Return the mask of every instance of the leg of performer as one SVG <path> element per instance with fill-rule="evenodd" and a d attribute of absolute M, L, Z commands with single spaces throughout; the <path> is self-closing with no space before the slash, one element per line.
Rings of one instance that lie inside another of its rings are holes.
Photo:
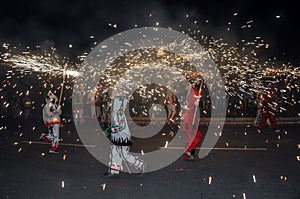
<path fill-rule="evenodd" d="M 167 116 L 168 114 L 167 118 L 168 122 L 169 122 L 171 114 L 171 109 L 169 104 L 165 105 L 167 106 Z"/>
<path fill-rule="evenodd" d="M 139 169 L 141 172 L 142 174 L 144 171 L 144 167 L 145 165 L 143 160 L 136 156 L 131 155 L 129 151 L 130 149 L 130 147 L 128 146 L 122 146 L 122 154 L 124 158 L 125 161 L 129 163 L 129 164 L 137 169 Z M 128 169 L 129 171 L 129 168 Z"/>
<path fill-rule="evenodd" d="M 109 170 L 107 174 L 108 175 L 118 175 L 122 169 L 122 157 L 120 155 L 121 146 L 119 146 L 113 145 L 112 147 L 111 145 L 111 150 L 109 166 Z"/>
<path fill-rule="evenodd" d="M 264 126 L 269 116 L 268 117 L 268 113 L 264 112 L 262 112 L 262 117 L 257 129 L 257 132 L 260 133 L 261 133 Z"/>
<path fill-rule="evenodd" d="M 48 133 L 42 133 L 39 139 L 41 140 L 39 141 L 50 142 L 48 143 L 52 142 L 52 134 L 53 136 L 52 129 L 54 127 L 50 126 L 47 126 Z"/>
<path fill-rule="evenodd" d="M 258 109 L 256 118 L 255 119 L 254 124 L 252 124 L 256 127 L 258 127 L 259 124 L 261 120 L 261 111 L 262 113 L 261 109 Z"/>
<path fill-rule="evenodd" d="M 52 134 L 51 141 L 52 139 L 51 145 L 49 151 L 49 153 L 54 153 L 54 154 L 58 153 L 58 149 L 59 137 L 59 124 L 54 124 L 52 130 Z M 50 139 L 50 136 L 49 137 Z"/>
<path fill-rule="evenodd" d="M 121 156 L 124 161 L 124 163 L 129 174 L 131 174 L 131 171 L 128 164 L 129 163 L 127 159 L 128 159 L 130 147 L 128 146 L 122 146 L 121 149 L 120 154 Z"/>
<path fill-rule="evenodd" d="M 271 128 L 274 129 L 275 133 L 279 133 L 281 131 L 278 129 L 278 125 L 275 117 L 273 114 L 270 114 L 269 120 L 271 125 Z"/>
<path fill-rule="evenodd" d="M 168 121 L 172 123 L 174 123 L 174 119 L 176 112 L 176 108 L 175 104 L 170 104 L 169 107 L 170 105 L 169 112 L 170 110 L 169 114 Z"/>
<path fill-rule="evenodd" d="M 93 105 L 90 106 L 91 114 L 91 122 L 95 122 L 96 120 L 96 113 L 95 106 Z"/>
<path fill-rule="evenodd" d="M 196 150 L 197 145 L 201 142 L 202 138 L 202 133 L 199 127 L 194 137 L 192 142 L 188 145 L 185 152 L 184 157 L 190 159 L 190 158 L 194 158 L 194 154 Z"/>
<path fill-rule="evenodd" d="M 185 112 L 184 114 L 184 118 L 182 126 L 182 132 L 185 132 L 187 135 L 187 145 L 189 145 L 192 141 L 194 136 L 193 135 L 191 132 L 193 127 L 192 125 L 192 121 L 191 123 L 190 118 L 188 112 Z"/>
<path fill-rule="evenodd" d="M 177 112 L 176 108 L 176 104 L 173 104 L 172 109 L 172 120 L 175 120 L 175 116 Z"/>

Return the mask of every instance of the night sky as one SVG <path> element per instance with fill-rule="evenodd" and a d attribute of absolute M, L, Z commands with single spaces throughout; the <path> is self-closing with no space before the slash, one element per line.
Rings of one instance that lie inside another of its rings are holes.
<path fill-rule="evenodd" d="M 139 27 L 148 26 L 155 26 L 158 21 L 160 27 L 167 27 L 171 26 L 176 28 L 180 24 L 184 26 L 200 29 L 202 34 L 218 38 L 222 38 L 228 42 L 237 42 L 243 39 L 253 40 L 255 37 L 259 36 L 270 44 L 270 49 L 261 56 L 270 57 L 277 57 L 278 61 L 287 62 L 292 62 L 295 66 L 299 64 L 300 41 L 299 36 L 300 34 L 299 11 L 295 1 L 241 1 L 237 0 L 223 1 L 209 0 L 173 1 L 169 0 L 157 1 L 125 0 L 121 1 L 77 0 L 72 1 L 62 0 L 43 1 L 35 0 L 29 0 L 25 1 L 7 1 L 1 5 L 0 20 L 0 42 L 14 45 L 31 46 L 40 45 L 45 47 L 50 46 L 55 46 L 59 54 L 71 57 L 75 57 L 85 52 L 90 52 L 90 48 L 96 40 L 99 43 L 109 37 L 119 32 L 133 28 L 135 24 Z M 251 28 L 243 29 L 241 28 L 246 22 L 253 20 Z M 117 29 L 108 25 L 109 23 L 118 25 Z M 67 44 L 72 44 L 73 48 L 69 49 Z M 231 31 L 226 31 L 229 26 Z M 192 23 L 197 20 L 197 24 Z M 92 34 L 94 38 L 89 38 Z M 152 13 L 152 17 L 148 16 Z"/>

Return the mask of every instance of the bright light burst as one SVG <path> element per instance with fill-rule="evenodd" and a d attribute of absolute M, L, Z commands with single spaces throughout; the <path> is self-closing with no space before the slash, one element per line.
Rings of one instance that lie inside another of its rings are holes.
<path fill-rule="evenodd" d="M 228 113 L 243 109 L 245 99 L 254 103 L 257 95 L 264 92 L 266 88 L 272 84 L 276 85 L 278 95 L 282 99 L 280 103 L 275 103 L 274 106 L 278 108 L 280 112 L 285 112 L 288 106 L 292 107 L 299 103 L 295 95 L 290 93 L 299 92 L 299 87 L 300 67 L 289 64 L 278 64 L 276 58 L 268 59 L 265 61 L 261 59 L 263 50 L 272 48 L 272 45 L 265 41 L 262 36 L 257 36 L 251 40 L 244 39 L 233 44 L 224 40 L 223 38 L 218 38 L 201 34 L 201 22 L 193 20 L 193 25 L 197 24 L 197 28 L 185 28 L 182 24 L 170 29 L 176 29 L 196 40 L 201 44 L 210 55 L 220 70 L 222 74 L 226 91 L 229 96 L 238 98 L 238 103 L 234 104 L 234 110 L 228 110 Z M 186 57 L 182 57 L 170 54 L 170 50 L 184 46 L 183 51 L 189 50 L 189 43 L 184 41 L 185 43 L 178 44 L 174 43 L 168 46 L 154 46 L 153 49 L 147 49 L 137 52 L 130 52 L 125 55 L 120 55 L 120 59 L 115 61 L 113 66 L 108 66 L 107 74 L 102 75 L 98 80 L 103 84 L 100 90 L 105 92 L 113 88 L 123 72 L 124 68 L 116 67 L 123 63 L 127 66 L 125 69 L 132 69 L 149 63 L 167 66 L 177 66 L 178 72 L 190 79 L 194 78 L 190 75 L 195 72 L 192 67 L 186 61 Z M 80 76 L 79 64 L 70 63 L 67 58 L 61 59 L 55 52 L 41 53 L 34 53 L 27 49 L 21 53 L 14 53 L 9 44 L 5 43 L 2 46 L 5 52 L 0 55 L 0 60 L 3 64 L 21 72 L 22 76 L 16 78 L 21 78 L 30 73 L 37 73 L 40 79 L 44 76 L 49 76 L 56 77 L 65 74 L 73 81 L 75 77 Z M 154 89 L 154 91 L 147 93 L 146 89 L 140 89 L 140 96 L 147 98 L 153 97 L 153 94 L 161 93 L 163 97 L 164 93 L 158 89 Z M 130 77 L 119 84 L 123 86 L 128 86 L 139 85 L 139 82 L 133 81 Z M 249 19 L 239 28 L 251 28 L 255 21 Z M 14 71 L 8 71 L 6 75 L 6 79 L 11 79 L 16 77 Z M 79 61 L 83 61 L 88 53 L 84 53 L 78 57 Z M 109 27 L 118 29 L 117 23 L 108 23 Z M 234 23 L 228 22 L 228 27 L 232 28 Z M 190 56 L 200 56 L 196 53 L 191 53 Z M 154 25 L 157 26 L 161 23 L 157 20 Z M 186 15 L 187 20 L 191 17 L 188 13 Z M 239 13 L 232 14 L 236 17 Z M 73 45 L 68 44 L 70 49 Z M 67 69 L 64 74 L 65 65 Z M 94 46 L 98 43 L 94 41 Z M 202 112 L 207 113 L 207 109 Z M 153 14 L 148 15 L 151 18 Z M 127 42 L 126 45 L 132 45 Z M 204 23 L 208 23 L 207 19 Z M 208 74 L 200 74 L 203 76 Z M 48 85 L 52 83 L 46 82 Z M 94 36 L 89 37 L 94 39 Z M 72 90 L 72 87 L 67 88 Z"/>
<path fill-rule="evenodd" d="M 80 73 L 76 70 L 71 69 L 71 67 L 73 68 L 72 64 L 64 60 L 62 62 L 57 55 L 48 53 L 41 54 L 35 54 L 28 52 L 24 52 L 21 54 L 16 54 L 12 52 L 7 52 L 2 54 L 0 60 L 1 60 L 7 65 L 24 73 L 36 72 L 40 73 L 44 73 L 48 75 L 54 75 L 52 76 L 62 75 L 64 71 L 64 66 L 67 65 L 66 75 L 76 77 L 80 75 Z"/>

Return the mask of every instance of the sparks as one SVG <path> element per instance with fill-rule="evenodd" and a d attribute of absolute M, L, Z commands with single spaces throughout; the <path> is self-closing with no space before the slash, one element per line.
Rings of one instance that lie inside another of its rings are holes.
<path fill-rule="evenodd" d="M 106 183 L 102 183 L 104 184 L 101 184 L 102 190 L 105 190 L 106 188 Z"/>
<path fill-rule="evenodd" d="M 256 177 L 257 176 L 253 175 L 253 180 L 255 184 L 256 182 Z"/>
<path fill-rule="evenodd" d="M 208 179 L 208 184 L 210 185 L 212 182 L 212 177 L 210 175 Z"/>
<path fill-rule="evenodd" d="M 167 148 L 168 146 L 168 141 L 166 141 L 164 148 Z"/>

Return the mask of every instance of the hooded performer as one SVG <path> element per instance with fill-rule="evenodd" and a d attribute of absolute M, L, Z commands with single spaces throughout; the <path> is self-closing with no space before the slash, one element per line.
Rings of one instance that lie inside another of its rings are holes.
<path fill-rule="evenodd" d="M 261 95 L 261 105 L 260 103 L 259 108 L 261 111 L 261 115 L 262 113 L 261 119 L 258 126 L 257 131 L 258 133 L 262 133 L 262 130 L 264 126 L 268 119 L 269 119 L 271 126 L 275 133 L 279 133 L 280 131 L 278 128 L 277 122 L 276 120 L 275 113 L 277 101 L 275 95 L 275 90 L 271 88 L 267 88 L 265 93 Z"/>
<path fill-rule="evenodd" d="M 131 155 L 129 151 L 132 144 L 131 139 L 131 134 L 128 127 L 127 120 L 125 114 L 125 110 L 128 100 L 123 97 L 115 97 L 112 105 L 111 128 L 106 129 L 105 135 L 110 137 L 112 143 L 110 157 L 109 168 L 108 172 L 102 174 L 105 176 L 109 176 L 118 175 L 123 169 L 122 163 L 124 163 L 127 168 L 128 172 L 131 173 L 127 163 L 131 166 L 139 170 L 143 173 L 144 171 L 144 161 L 139 158 L 135 156 Z"/>
<path fill-rule="evenodd" d="M 187 109 L 184 114 L 184 118 L 182 126 L 182 132 L 187 133 L 187 146 L 185 150 L 184 157 L 184 158 L 188 160 L 191 159 L 195 159 L 195 153 L 197 145 L 201 142 L 202 137 L 202 133 L 199 127 L 199 118 L 195 114 L 199 105 L 199 101 L 202 96 L 201 87 L 199 92 L 199 87 L 198 82 L 195 82 L 190 88 L 188 94 L 186 98 L 187 104 Z"/>
<path fill-rule="evenodd" d="M 44 125 L 48 128 L 48 132 L 47 134 L 43 133 L 41 134 L 40 139 L 41 141 L 50 142 L 51 142 L 51 146 L 49 150 L 49 153 L 58 153 L 59 132 L 59 126 L 61 123 L 60 114 L 61 116 L 61 107 L 58 103 L 58 98 L 50 91 L 49 91 L 46 97 L 46 103 L 43 108 L 43 117 Z"/>

